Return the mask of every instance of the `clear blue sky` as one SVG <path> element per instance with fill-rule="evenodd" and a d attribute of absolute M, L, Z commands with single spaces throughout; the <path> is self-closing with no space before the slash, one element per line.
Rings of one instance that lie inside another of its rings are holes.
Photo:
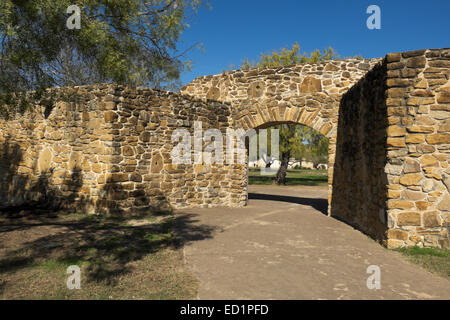
<path fill-rule="evenodd" d="M 340 0 L 305 0 L 211 0 L 212 11 L 203 7 L 192 20 L 191 26 L 182 36 L 183 42 L 181 48 L 197 43 L 203 43 L 204 53 L 200 50 L 195 49 L 186 56 L 193 62 L 192 70 L 183 74 L 181 79 L 184 85 L 200 75 L 218 74 L 232 65 L 238 66 L 246 56 L 251 60 L 257 60 L 260 53 L 269 53 L 273 50 L 291 46 L 298 41 L 302 50 L 307 52 L 332 46 L 342 57 L 360 55 L 366 58 L 383 57 L 386 53 L 428 48 L 450 47 L 450 0 Z M 367 19 L 370 15 L 366 13 L 367 7 L 373 4 L 381 8 L 381 30 L 369 30 L 366 26 Z"/>

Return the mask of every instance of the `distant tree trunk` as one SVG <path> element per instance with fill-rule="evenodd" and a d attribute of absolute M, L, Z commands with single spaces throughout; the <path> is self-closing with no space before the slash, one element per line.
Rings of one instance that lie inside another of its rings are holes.
<path fill-rule="evenodd" d="M 289 162 L 290 156 L 290 151 L 289 151 L 282 153 L 282 158 L 280 167 L 277 173 L 276 182 L 279 185 L 284 184 L 282 185 L 286 185 L 286 176 Z"/>

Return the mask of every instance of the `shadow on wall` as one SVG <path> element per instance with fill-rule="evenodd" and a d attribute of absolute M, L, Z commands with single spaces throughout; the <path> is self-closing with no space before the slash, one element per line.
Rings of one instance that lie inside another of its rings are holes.
<path fill-rule="evenodd" d="M 166 196 L 160 188 L 153 187 L 153 183 L 161 183 L 160 178 L 145 182 L 142 174 L 135 174 L 141 171 L 141 167 L 149 167 L 152 159 L 141 158 L 136 154 L 136 164 L 130 164 L 126 161 L 121 160 L 123 156 L 123 152 L 122 147 L 125 146 L 123 137 L 119 135 L 114 135 L 113 140 L 112 163 L 105 183 L 100 190 L 100 196 L 95 205 L 95 213 L 102 213 L 125 216 L 146 214 L 150 211 L 169 211 L 173 209 Z M 136 126 L 130 126 L 131 135 L 136 130 Z M 148 145 L 144 147 L 149 150 L 151 145 L 148 141 L 143 143 Z"/>
<path fill-rule="evenodd" d="M 60 185 L 53 184 L 54 172 L 50 170 L 33 177 L 32 172 L 38 163 L 26 163 L 27 156 L 18 143 L 12 142 L 9 137 L 0 147 L 0 178 L 3 183 L 0 186 L 0 234 L 11 243 L 2 243 L 3 249 L 0 259 L 0 293 L 13 284 L 2 280 L 2 274 L 13 274 L 31 266 L 54 262 L 58 265 L 67 266 L 75 264 L 86 265 L 87 282 L 103 281 L 109 284 L 117 284 L 121 277 L 134 271 L 133 262 L 138 262 L 148 255 L 162 251 L 166 248 L 177 249 L 187 243 L 211 238 L 217 227 L 200 224 L 193 214 L 180 213 L 173 215 L 161 212 L 161 218 L 154 212 L 149 212 L 156 221 L 142 225 L 132 225 L 124 216 L 111 218 L 89 215 L 71 218 L 71 215 L 56 218 L 55 213 L 64 208 L 75 208 L 77 212 L 84 213 L 82 208 L 94 204 L 98 210 L 108 208 L 109 212 L 120 213 L 124 211 L 117 205 L 125 201 L 137 206 L 149 205 L 151 210 L 154 200 L 156 206 L 166 201 L 164 195 L 157 195 L 146 202 L 138 202 L 148 196 L 145 183 L 131 190 L 127 183 L 110 178 L 101 191 L 105 201 L 92 202 L 92 198 L 82 195 L 82 188 L 84 184 L 83 173 L 79 167 L 74 168 Z M 123 168 L 116 166 L 111 170 L 120 174 Z M 23 232 L 30 236 L 24 239 Z"/>
<path fill-rule="evenodd" d="M 37 163 L 32 164 L 33 168 L 24 166 L 24 153 L 19 144 L 14 142 L 10 142 L 8 137 L 4 143 L 0 146 L 0 156 L 2 160 L 0 163 L 0 179 L 2 183 L 0 187 L 0 211 L 10 213 L 18 213 L 22 211 L 37 210 L 58 210 L 75 202 L 83 203 L 87 201 L 83 196 L 80 200 L 79 191 L 83 184 L 83 178 L 80 168 L 74 168 L 71 174 L 63 177 L 63 184 L 59 187 L 52 185 L 51 181 L 53 177 L 53 170 L 51 169 L 45 171 L 36 176 L 31 175 Z"/>
<path fill-rule="evenodd" d="M 82 190 L 85 183 L 83 177 L 84 173 L 78 165 L 70 171 L 66 171 L 62 177 L 55 177 L 54 167 L 36 175 L 38 163 L 36 158 L 31 162 L 24 161 L 25 153 L 19 144 L 11 141 L 9 137 L 0 147 L 0 179 L 2 183 L 0 187 L 0 212 L 6 214 L 32 214 L 47 211 L 66 211 L 84 213 L 100 213 L 118 215 L 139 215 L 150 210 L 170 210 L 171 206 L 162 191 L 149 189 L 150 183 L 137 183 L 122 178 L 125 174 L 126 178 L 131 172 L 123 172 L 128 169 L 118 165 L 113 165 L 106 182 L 99 190 L 99 197 L 92 197 L 90 191 Z M 121 150 L 119 142 L 115 148 L 114 154 L 120 154 Z M 54 180 L 61 180 L 57 184 Z"/>
<path fill-rule="evenodd" d="M 385 172 L 385 167 L 387 159 L 387 151 L 386 134 L 388 125 L 386 101 L 385 95 L 386 89 L 386 62 L 378 64 L 342 97 L 340 104 L 338 125 L 336 154 L 333 177 L 332 192 L 331 215 L 349 224 L 379 241 L 383 241 L 386 237 L 387 223 L 386 203 L 387 199 L 387 176 Z"/>

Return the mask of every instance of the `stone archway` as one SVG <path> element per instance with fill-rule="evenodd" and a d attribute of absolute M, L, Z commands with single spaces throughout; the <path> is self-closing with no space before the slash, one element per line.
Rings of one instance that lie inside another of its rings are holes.
<path fill-rule="evenodd" d="M 211 129 L 225 136 L 229 129 L 250 129 L 281 122 L 291 122 L 306 125 L 330 138 L 330 181 L 331 214 L 370 235 L 390 247 L 410 245 L 449 246 L 450 210 L 450 48 L 388 54 L 384 59 L 359 60 L 353 59 L 273 68 L 229 71 L 215 76 L 199 77 L 177 93 L 111 84 L 49 89 L 48 95 L 29 112 L 10 121 L 0 120 L 0 178 L 7 183 L 0 185 L 0 207 L 17 206 L 47 194 L 47 189 L 61 205 L 82 207 L 89 211 L 126 213 L 157 208 L 215 207 L 219 206 L 240 207 L 247 203 L 246 172 L 244 165 L 233 163 L 174 163 L 171 154 L 176 143 L 173 133 L 179 129 L 193 138 L 194 150 L 191 155 L 194 159 L 205 151 L 196 152 L 195 143 L 208 147 L 211 140 L 196 136 L 196 123 L 201 122 L 205 131 Z M 45 113 L 49 100 L 54 106 L 50 114 Z M 48 188 L 37 184 L 44 177 Z M 75 154 L 76 166 L 70 165 Z M 46 159 L 51 154 L 51 167 Z"/>
<path fill-rule="evenodd" d="M 231 127 L 248 130 L 277 123 L 294 123 L 311 127 L 329 139 L 328 174 L 329 193 L 328 200 L 328 213 L 331 214 L 331 208 L 333 173 L 336 148 L 336 142 L 339 108 L 341 97 L 381 59 L 359 60 L 355 59 L 330 61 L 316 64 L 295 65 L 275 68 L 262 68 L 232 71 L 213 76 L 199 77 L 182 89 L 182 93 L 199 98 L 231 103 L 232 117 Z"/>
<path fill-rule="evenodd" d="M 329 215 L 331 211 L 332 187 L 333 172 L 336 147 L 337 121 L 339 102 L 323 93 L 315 93 L 313 94 L 299 95 L 293 99 L 285 100 L 281 103 L 271 107 L 249 100 L 242 101 L 235 115 L 234 127 L 241 127 L 245 130 L 255 129 L 263 127 L 268 127 L 275 124 L 292 123 L 307 126 L 315 130 L 324 136 L 329 139 L 328 162 L 328 188 L 329 192 L 328 201 L 329 202 L 328 211 Z"/>

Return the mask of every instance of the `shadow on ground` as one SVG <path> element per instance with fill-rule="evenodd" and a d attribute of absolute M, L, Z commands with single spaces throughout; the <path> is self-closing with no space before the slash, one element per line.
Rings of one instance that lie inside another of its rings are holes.
<path fill-rule="evenodd" d="M 131 272 L 130 262 L 141 260 L 144 256 L 155 253 L 167 248 L 177 249 L 189 242 L 211 238 L 215 227 L 204 225 L 196 225 L 195 215 L 166 213 L 159 215 L 150 215 L 137 220 L 136 218 L 106 217 L 82 215 L 68 215 L 56 216 L 52 213 L 44 215 L 15 218 L 2 217 L 0 223 L 0 237 L 2 244 L 0 259 L 0 274 L 12 273 L 28 267 L 43 265 L 50 263 L 60 265 L 86 265 L 86 274 L 88 281 L 104 281 L 109 284 L 115 284 L 118 277 Z M 0 281 L 0 293 L 5 284 Z M 139 222 L 131 225 L 132 219 Z"/>
<path fill-rule="evenodd" d="M 319 211 L 323 214 L 327 216 L 328 202 L 326 199 L 316 198 L 308 198 L 288 196 L 276 195 L 267 194 L 249 193 L 248 196 L 249 200 L 258 200 L 275 201 L 292 203 L 297 204 L 310 206 Z"/>
<path fill-rule="evenodd" d="M 306 176 L 304 177 L 286 177 L 286 185 L 291 185 L 295 186 L 299 185 L 312 186 L 317 186 L 326 185 L 328 182 L 328 176 Z M 249 176 L 249 184 L 258 185 L 270 185 L 275 183 L 275 177 L 267 176 Z"/>

